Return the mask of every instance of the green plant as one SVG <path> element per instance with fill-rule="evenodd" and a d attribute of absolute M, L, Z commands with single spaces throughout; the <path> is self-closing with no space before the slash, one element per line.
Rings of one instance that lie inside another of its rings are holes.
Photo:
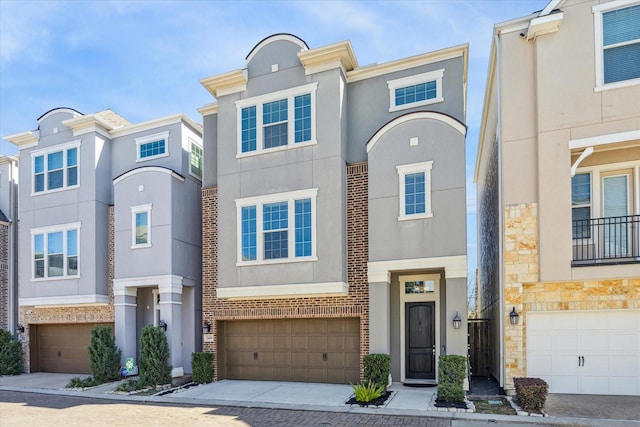
<path fill-rule="evenodd" d="M 116 386 L 115 391 L 120 392 L 129 392 L 141 390 L 148 388 L 140 381 L 131 379 L 124 382 L 117 387 Z"/>
<path fill-rule="evenodd" d="M 363 371 L 365 382 L 371 382 L 378 386 L 382 386 L 385 391 L 389 381 L 390 366 L 391 362 L 390 354 L 369 354 L 364 356 L 363 361 Z"/>
<path fill-rule="evenodd" d="M 439 357 L 438 375 L 438 385 L 437 392 L 439 400 L 447 402 L 460 402 L 464 401 L 465 393 L 464 394 L 463 384 L 466 373 L 466 357 L 457 355 L 443 355 Z"/>
<path fill-rule="evenodd" d="M 88 377 L 83 379 L 79 377 L 73 377 L 66 386 L 66 388 L 86 388 L 96 386 L 102 383 L 93 377 Z"/>
<path fill-rule="evenodd" d="M 120 364 L 122 352 L 116 345 L 111 326 L 98 326 L 93 327 L 91 331 L 91 339 L 88 347 L 89 359 L 89 365 L 95 379 L 99 383 L 118 380 L 121 376 Z"/>
<path fill-rule="evenodd" d="M 516 399 L 518 403 L 524 410 L 540 412 L 544 407 L 548 391 L 548 386 L 546 382 L 539 378 L 519 377 L 521 378 L 514 378 L 514 382 L 516 394 Z"/>
<path fill-rule="evenodd" d="M 141 338 L 141 350 L 139 363 L 140 375 L 140 381 L 144 386 L 148 385 L 153 386 L 161 384 L 167 384 L 171 382 L 171 367 L 168 363 L 170 355 L 169 347 L 165 333 L 152 325 L 147 325 L 142 329 Z"/>
<path fill-rule="evenodd" d="M 367 403 L 371 401 L 380 397 L 385 391 L 386 387 L 377 385 L 369 380 L 366 384 L 362 383 L 354 385 L 355 384 L 351 384 L 352 388 L 353 388 L 356 401 L 363 403 Z"/>
<path fill-rule="evenodd" d="M 213 382 L 214 364 L 213 366 L 214 357 L 213 353 L 207 352 L 194 352 L 192 355 L 192 380 L 197 383 L 202 384 Z"/>
<path fill-rule="evenodd" d="M 0 328 L 0 375 L 16 375 L 22 373 L 24 369 L 23 364 L 23 359 L 22 346 L 20 342 L 12 336 L 10 332 Z"/>

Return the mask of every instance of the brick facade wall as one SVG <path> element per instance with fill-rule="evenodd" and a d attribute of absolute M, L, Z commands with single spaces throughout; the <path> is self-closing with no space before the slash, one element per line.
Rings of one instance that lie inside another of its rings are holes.
<path fill-rule="evenodd" d="M 0 328 L 4 329 L 8 329 L 9 321 L 9 305 L 11 304 L 9 292 L 9 253 L 8 249 L 9 243 L 9 226 L 6 224 L 0 224 Z"/>
<path fill-rule="evenodd" d="M 217 299 L 217 254 L 218 250 L 217 227 L 217 187 L 204 188 L 202 192 L 203 260 L 203 320 L 211 324 L 212 342 L 203 342 L 203 351 L 217 353 L 216 321 L 231 320 L 291 318 L 324 318 L 357 317 L 360 321 L 360 352 L 361 358 L 369 352 L 369 331 L 367 266 L 368 256 L 368 170 L 366 162 L 347 166 L 347 278 L 349 289 L 347 296 L 333 297 L 316 297 L 240 300 Z M 215 379 L 219 375 L 216 368 Z M 360 367 L 362 377 L 362 361 Z"/>

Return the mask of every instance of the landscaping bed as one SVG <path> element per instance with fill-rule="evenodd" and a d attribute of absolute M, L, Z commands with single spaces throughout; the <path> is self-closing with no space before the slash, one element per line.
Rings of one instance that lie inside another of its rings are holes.
<path fill-rule="evenodd" d="M 379 397 L 368 402 L 358 402 L 354 396 L 349 399 L 345 404 L 352 405 L 357 405 L 365 407 L 368 406 L 384 406 L 390 398 L 394 392 L 390 391 L 386 391 Z"/>
<path fill-rule="evenodd" d="M 513 408 L 510 403 L 505 397 L 501 396 L 482 397 L 468 396 L 468 399 L 474 404 L 476 413 L 498 415 L 516 415 L 516 412 Z"/>

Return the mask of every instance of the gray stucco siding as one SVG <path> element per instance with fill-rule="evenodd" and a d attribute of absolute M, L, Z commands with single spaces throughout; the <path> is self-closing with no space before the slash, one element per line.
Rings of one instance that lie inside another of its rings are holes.
<path fill-rule="evenodd" d="M 213 186 L 217 184 L 218 166 L 218 114 L 209 115 L 203 116 L 203 170 L 202 187 L 208 187 Z"/>
<path fill-rule="evenodd" d="M 300 62 L 296 54 L 301 51 L 301 47 L 291 41 L 281 40 L 272 42 L 260 47 L 257 51 L 253 52 L 253 56 L 247 66 L 249 79 L 253 80 L 260 76 L 267 75 L 272 73 L 272 65 L 277 64 L 280 72 L 293 68 L 301 68 Z M 273 88 L 268 91 L 273 91 Z"/>

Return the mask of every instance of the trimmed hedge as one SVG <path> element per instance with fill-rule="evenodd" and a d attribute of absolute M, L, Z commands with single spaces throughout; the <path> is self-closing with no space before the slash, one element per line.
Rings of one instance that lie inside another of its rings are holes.
<path fill-rule="evenodd" d="M 209 383 L 213 381 L 214 367 L 213 363 L 214 359 L 213 353 L 207 352 L 194 352 L 192 355 L 192 381 L 201 384 Z"/>
<path fill-rule="evenodd" d="M 458 355 L 440 355 L 438 365 L 438 383 L 437 390 L 438 400 L 448 402 L 464 402 L 465 394 L 463 384 L 466 373 L 466 357 Z"/>
<path fill-rule="evenodd" d="M 363 360 L 364 382 L 367 383 L 371 382 L 372 383 L 379 387 L 384 387 L 384 391 L 385 391 L 389 382 L 390 365 L 391 361 L 390 355 L 386 354 L 369 354 L 364 356 Z"/>
<path fill-rule="evenodd" d="M 112 332 L 112 326 L 103 326 L 97 325 L 92 328 L 90 344 L 88 347 L 89 361 L 89 365 L 95 380 L 98 384 L 121 379 L 120 359 L 121 361 L 122 352 L 115 343 L 115 338 Z"/>
<path fill-rule="evenodd" d="M 145 386 L 153 386 L 167 384 L 171 383 L 171 367 L 168 363 L 170 352 L 166 336 L 164 332 L 158 328 L 151 325 L 147 325 L 142 329 L 141 340 L 141 350 L 139 363 L 140 375 L 140 382 Z"/>
<path fill-rule="evenodd" d="M 20 342 L 12 336 L 10 332 L 0 328 L 0 375 L 17 375 L 22 373 L 24 369 L 23 364 L 23 359 L 22 346 Z"/>
<path fill-rule="evenodd" d="M 521 377 L 514 379 L 517 403 L 526 411 L 532 411 L 541 412 L 545 404 L 548 391 L 548 384 L 543 380 L 539 378 Z"/>

